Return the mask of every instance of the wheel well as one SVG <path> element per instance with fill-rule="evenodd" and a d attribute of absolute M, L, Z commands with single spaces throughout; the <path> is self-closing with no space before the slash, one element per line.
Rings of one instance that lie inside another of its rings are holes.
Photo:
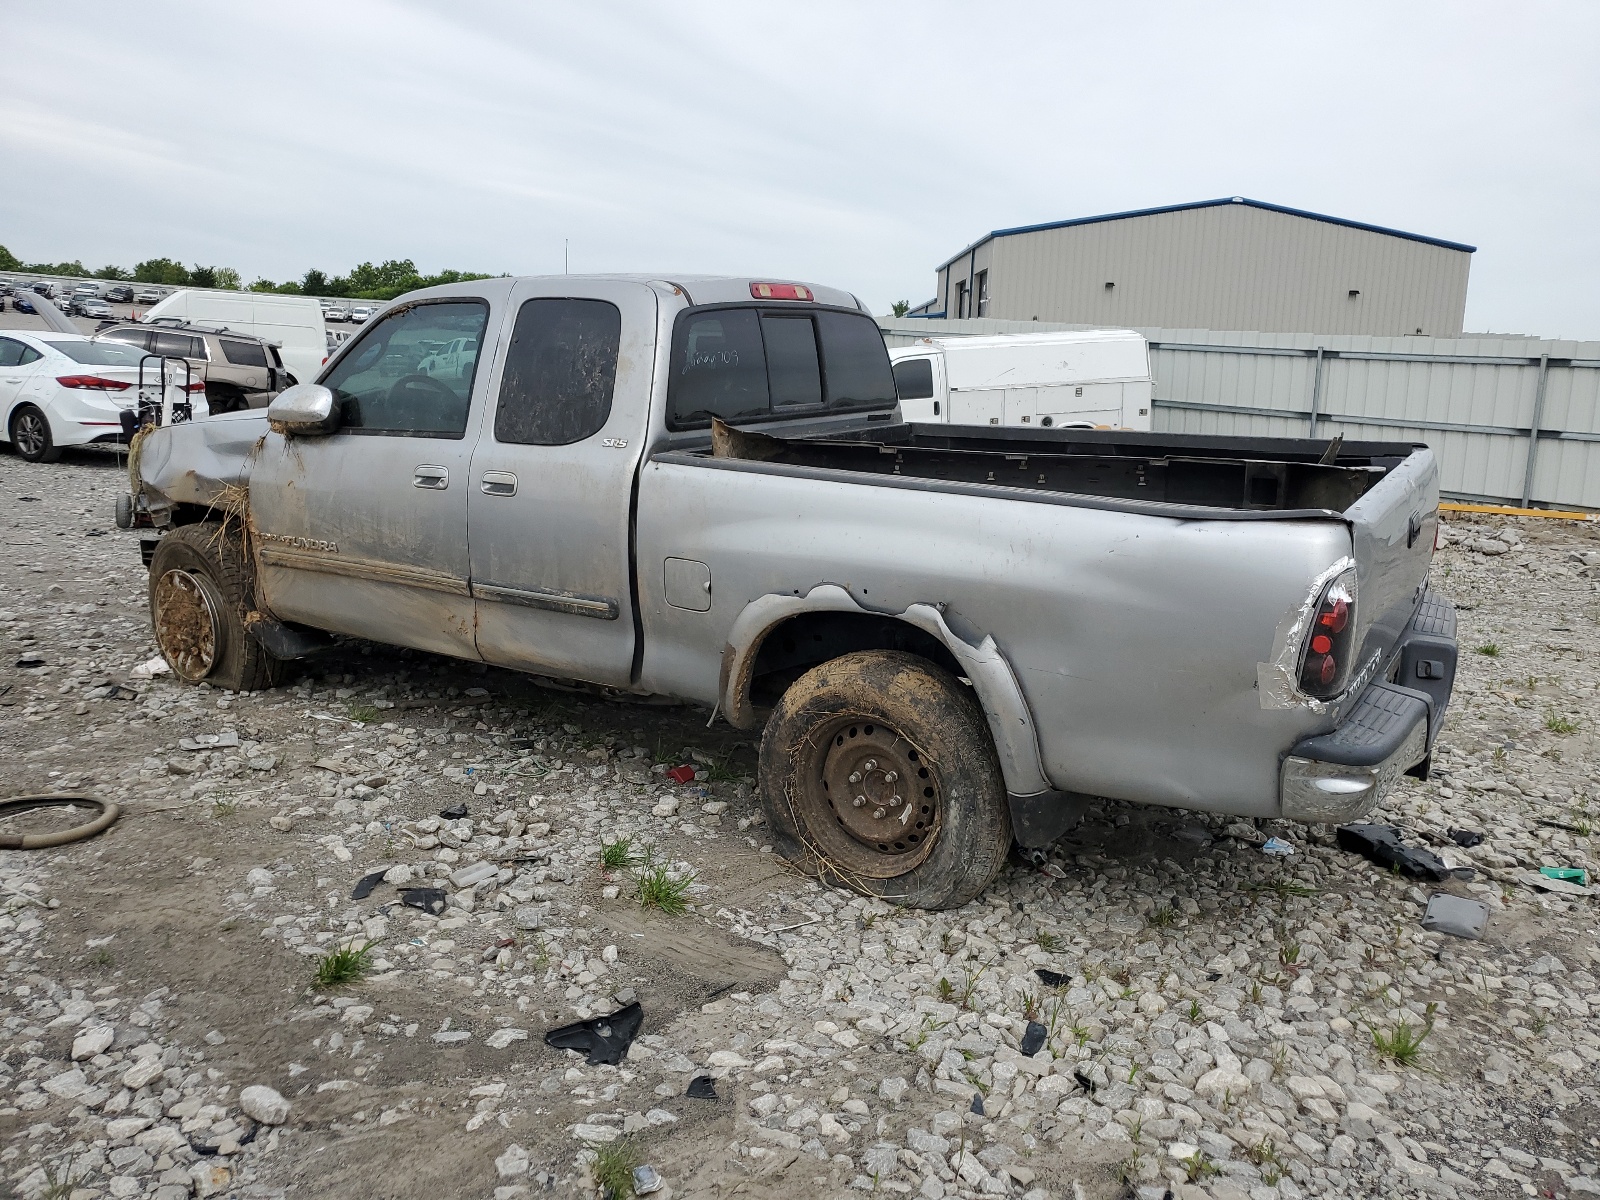
<path fill-rule="evenodd" d="M 964 673 L 954 656 L 938 638 L 902 620 L 880 614 L 828 611 L 797 614 L 765 632 L 749 673 L 749 697 L 752 705 L 772 707 L 792 683 L 811 668 L 849 653 L 867 650 L 897 650 L 920 656 L 961 678 Z"/>

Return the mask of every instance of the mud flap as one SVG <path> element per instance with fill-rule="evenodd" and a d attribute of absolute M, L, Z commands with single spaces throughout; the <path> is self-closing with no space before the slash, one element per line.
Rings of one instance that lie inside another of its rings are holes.
<path fill-rule="evenodd" d="M 1085 813 L 1092 797 L 1078 792 L 1047 791 L 1026 796 L 1008 793 L 1014 840 L 1019 845 L 1028 849 L 1043 848 L 1077 825 Z"/>
<path fill-rule="evenodd" d="M 330 636 L 318 630 L 293 628 L 271 619 L 252 614 L 256 619 L 246 619 L 246 626 L 250 635 L 269 654 L 278 659 L 291 660 L 303 659 L 332 647 L 335 643 Z"/>

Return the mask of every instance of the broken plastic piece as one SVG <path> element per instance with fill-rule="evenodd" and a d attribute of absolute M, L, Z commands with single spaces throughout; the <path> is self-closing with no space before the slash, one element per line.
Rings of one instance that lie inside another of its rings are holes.
<path fill-rule="evenodd" d="M 171 673 L 171 668 L 163 656 L 157 655 L 133 668 L 130 673 L 130 678 L 141 679 L 148 679 L 158 676 L 166 675 Z"/>
<path fill-rule="evenodd" d="M 387 870 L 379 870 L 363 876 L 356 884 L 351 894 L 351 899 L 364 899 L 370 895 L 378 883 L 383 881 Z"/>
<path fill-rule="evenodd" d="M 639 1196 L 647 1195 L 657 1191 L 663 1186 L 664 1180 L 656 1169 L 650 1164 L 641 1164 L 633 1169 L 632 1175 L 634 1195 Z"/>
<path fill-rule="evenodd" d="M 1446 893 L 1437 893 L 1430 897 L 1422 922 L 1423 929 L 1472 940 L 1482 940 L 1489 918 L 1489 907 L 1481 901 L 1454 896 Z"/>
<path fill-rule="evenodd" d="M 986 1115 L 981 1093 L 974 1093 L 969 1111 L 977 1115 L 982 1116 Z"/>
<path fill-rule="evenodd" d="M 1296 852 L 1294 846 L 1286 840 L 1276 837 L 1270 837 L 1262 844 L 1261 849 L 1263 853 L 1273 856 L 1286 857 Z"/>
<path fill-rule="evenodd" d="M 1043 968 L 1039 968 L 1034 971 L 1036 975 L 1047 987 L 1058 988 L 1064 986 L 1072 980 L 1070 975 Z"/>
<path fill-rule="evenodd" d="M 666 777 L 678 784 L 687 784 L 693 782 L 695 778 L 695 768 L 691 765 L 685 764 L 665 771 Z"/>
<path fill-rule="evenodd" d="M 1481 844 L 1485 838 L 1481 832 L 1469 830 L 1451 828 L 1446 831 L 1448 837 L 1458 846 L 1464 848 L 1470 848 Z"/>
<path fill-rule="evenodd" d="M 642 1025 L 642 1007 L 636 1002 L 608 1015 L 573 1023 L 547 1032 L 544 1041 L 553 1048 L 574 1050 L 587 1053 L 589 1065 L 616 1064 L 621 1061 Z"/>
<path fill-rule="evenodd" d="M 706 1099 L 714 1100 L 718 1098 L 713 1081 L 710 1076 L 702 1075 L 696 1077 L 690 1081 L 686 1093 L 689 1098 Z"/>
<path fill-rule="evenodd" d="M 1047 1028 L 1039 1022 L 1030 1020 L 1027 1024 L 1026 1029 L 1019 1046 L 1020 1053 L 1025 1056 L 1031 1057 L 1044 1047 L 1048 1034 Z"/>
<path fill-rule="evenodd" d="M 447 900 L 445 892 L 441 889 L 433 888 L 410 888 L 401 890 L 400 897 L 402 904 L 413 907 L 437 916 L 445 911 Z"/>
<path fill-rule="evenodd" d="M 1429 850 L 1403 845 L 1399 830 L 1392 826 L 1369 824 L 1350 824 L 1336 828 L 1336 840 L 1341 849 L 1362 855 L 1378 865 L 1410 877 L 1441 881 L 1451 878 L 1451 868 Z"/>
<path fill-rule="evenodd" d="M 1582 868 L 1560 867 L 1539 867 L 1539 874 L 1549 879 L 1572 883 L 1582 886 L 1588 886 L 1588 872 Z"/>
<path fill-rule="evenodd" d="M 24 654 L 15 660 L 15 667 L 20 668 L 27 669 L 40 667 L 44 666 L 46 661 L 42 655 L 34 654 Z"/>
<path fill-rule="evenodd" d="M 440 811 L 438 815 L 442 818 L 450 820 L 459 820 L 467 817 L 469 812 L 467 804 L 463 802 L 448 808 Z"/>

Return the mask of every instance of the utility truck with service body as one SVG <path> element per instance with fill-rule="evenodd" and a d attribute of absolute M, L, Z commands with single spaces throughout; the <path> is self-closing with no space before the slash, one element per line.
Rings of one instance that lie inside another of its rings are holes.
<path fill-rule="evenodd" d="M 1105 329 L 991 336 L 932 336 L 890 352 L 904 420 L 913 423 L 1054 427 L 1111 427 L 1150 430 L 1153 385 L 1147 340 L 1133 330 Z"/>
<path fill-rule="evenodd" d="M 1402 772 L 1425 773 L 1456 669 L 1453 607 L 1426 587 L 1438 516 L 1436 461 L 1424 445 L 1186 436 L 1121 430 L 908 423 L 875 322 L 846 291 L 738 278 L 568 277 L 485 279 L 420 291 L 395 302 L 338 351 L 317 380 L 283 391 L 267 408 L 150 429 L 139 446 L 139 509 L 156 528 L 146 543 L 151 615 L 159 648 L 180 678 L 238 690 L 265 687 L 332 632 L 632 694 L 687 698 L 760 735 L 761 799 L 779 851 L 830 880 L 904 904 L 944 908 L 972 899 L 997 875 L 1013 842 L 1038 848 L 1072 825 L 1090 796 L 1256 817 L 1342 822 L 1366 812 Z"/>

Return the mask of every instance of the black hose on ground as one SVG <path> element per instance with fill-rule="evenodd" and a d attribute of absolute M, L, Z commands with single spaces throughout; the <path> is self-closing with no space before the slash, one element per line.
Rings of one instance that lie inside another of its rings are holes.
<path fill-rule="evenodd" d="M 15 796 L 0 800 L 0 819 L 37 808 L 88 805 L 99 807 L 100 815 L 88 823 L 55 833 L 22 835 L 0 835 L 0 849 L 32 850 L 55 847 L 83 840 L 100 834 L 120 817 L 119 804 L 85 795 L 58 793 Z"/>

